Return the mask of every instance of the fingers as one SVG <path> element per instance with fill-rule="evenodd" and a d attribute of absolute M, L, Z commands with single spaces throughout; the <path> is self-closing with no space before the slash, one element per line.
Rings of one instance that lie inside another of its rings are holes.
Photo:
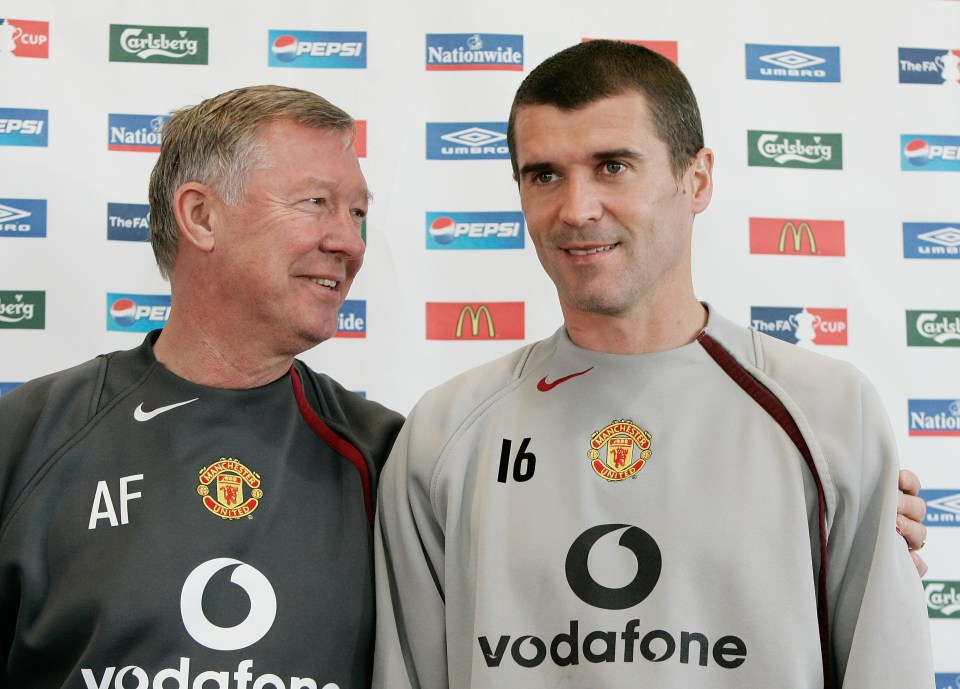
<path fill-rule="evenodd" d="M 913 560 L 917 570 L 920 577 L 924 577 L 928 569 L 927 565 L 924 561 L 919 555 L 917 551 L 910 551 L 910 554 Z"/>
<path fill-rule="evenodd" d="M 926 514 L 926 504 L 923 499 L 914 495 L 901 492 L 898 496 L 897 514 L 898 512 L 898 525 L 902 530 L 901 518 L 904 517 L 908 520 L 914 522 L 922 522 Z M 926 534 L 925 527 L 923 532 L 924 538 Z"/>
<path fill-rule="evenodd" d="M 920 482 L 918 477 L 911 471 L 907 469 L 902 469 L 899 473 L 899 487 L 901 491 L 910 495 L 917 496 L 920 490 Z"/>
<path fill-rule="evenodd" d="M 902 492 L 898 497 L 898 504 L 897 529 L 907 542 L 911 557 L 921 578 L 926 574 L 928 567 L 918 551 L 924 547 L 927 535 L 927 530 L 922 521 L 926 513 L 926 502 L 918 497 L 920 490 L 920 480 L 912 471 L 904 469 L 899 472 L 899 487 Z"/>

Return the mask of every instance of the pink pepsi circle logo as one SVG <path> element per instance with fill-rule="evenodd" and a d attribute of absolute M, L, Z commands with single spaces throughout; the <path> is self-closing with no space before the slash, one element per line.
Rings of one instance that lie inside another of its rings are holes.
<path fill-rule="evenodd" d="M 455 239 L 454 235 L 456 224 L 451 217 L 441 216 L 432 222 L 429 229 L 430 236 L 439 244 L 449 244 Z"/>
<path fill-rule="evenodd" d="M 924 139 L 914 139 L 906 144 L 903 152 L 906 159 L 912 164 L 916 166 L 926 165 L 929 161 L 930 146 Z"/>
<path fill-rule="evenodd" d="M 274 55 L 278 60 L 285 62 L 291 62 L 297 58 L 297 49 L 298 41 L 294 36 L 288 35 L 283 35 L 276 38 L 273 43 L 271 48 Z"/>
<path fill-rule="evenodd" d="M 116 323 L 121 326 L 128 326 L 134 324 L 137 306 L 135 302 L 128 298 L 120 298 L 111 305 L 110 314 Z"/>

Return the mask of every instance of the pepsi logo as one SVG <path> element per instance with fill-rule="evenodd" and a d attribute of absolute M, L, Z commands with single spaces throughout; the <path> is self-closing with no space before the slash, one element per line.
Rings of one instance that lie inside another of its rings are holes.
<path fill-rule="evenodd" d="M 930 152 L 930 146 L 927 141 L 920 139 L 913 139 L 904 146 L 904 156 L 910 163 L 916 166 L 921 166 L 925 165 L 929 162 Z"/>
<path fill-rule="evenodd" d="M 298 41 L 294 36 L 288 35 L 283 35 L 276 38 L 271 47 L 274 56 L 279 60 L 285 62 L 291 62 L 296 59 L 297 53 Z"/>
<path fill-rule="evenodd" d="M 122 298 L 117 300 L 111 305 L 110 312 L 111 317 L 118 325 L 125 326 L 130 326 L 136 321 L 137 304 L 129 298 Z"/>
<path fill-rule="evenodd" d="M 456 224 L 452 218 L 445 216 L 434 219 L 429 228 L 430 235 L 438 244 L 449 244 L 454 241 Z"/>

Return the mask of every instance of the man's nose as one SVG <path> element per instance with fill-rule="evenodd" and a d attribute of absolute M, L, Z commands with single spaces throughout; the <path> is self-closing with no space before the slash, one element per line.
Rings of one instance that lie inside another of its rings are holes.
<path fill-rule="evenodd" d="M 585 224 L 599 220 L 602 215 L 602 206 L 595 183 L 590 180 L 568 178 L 563 190 L 562 206 L 560 212 L 560 219 L 565 223 L 574 227 L 579 227 Z"/>

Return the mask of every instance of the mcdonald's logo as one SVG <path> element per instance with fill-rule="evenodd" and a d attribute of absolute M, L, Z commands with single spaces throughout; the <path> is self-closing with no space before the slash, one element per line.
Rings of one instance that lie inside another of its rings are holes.
<path fill-rule="evenodd" d="M 832 220 L 805 220 L 774 218 L 750 218 L 750 254 L 825 256 L 845 256 L 844 222 Z"/>
<path fill-rule="evenodd" d="M 514 302 L 449 303 L 445 302 L 427 302 L 426 307 L 426 339 L 431 340 L 524 340 L 524 302 Z"/>
<path fill-rule="evenodd" d="M 488 335 L 490 339 L 495 339 L 495 328 L 492 315 L 489 309 L 485 304 L 480 306 L 475 310 L 471 305 L 464 305 L 461 310 L 458 318 L 456 330 L 456 338 L 461 340 L 463 331 L 464 318 L 469 314 L 471 325 L 471 329 L 473 338 L 478 337 L 481 316 L 486 316 Z"/>
<path fill-rule="evenodd" d="M 801 222 L 798 227 L 792 222 L 786 222 L 782 228 L 780 238 L 778 249 L 779 253 L 784 253 L 786 245 L 786 241 L 788 232 L 792 233 L 795 253 L 801 253 L 801 249 L 803 233 L 805 231 L 808 239 L 809 247 L 809 254 L 817 254 L 816 241 L 810 226 L 807 222 Z"/>

